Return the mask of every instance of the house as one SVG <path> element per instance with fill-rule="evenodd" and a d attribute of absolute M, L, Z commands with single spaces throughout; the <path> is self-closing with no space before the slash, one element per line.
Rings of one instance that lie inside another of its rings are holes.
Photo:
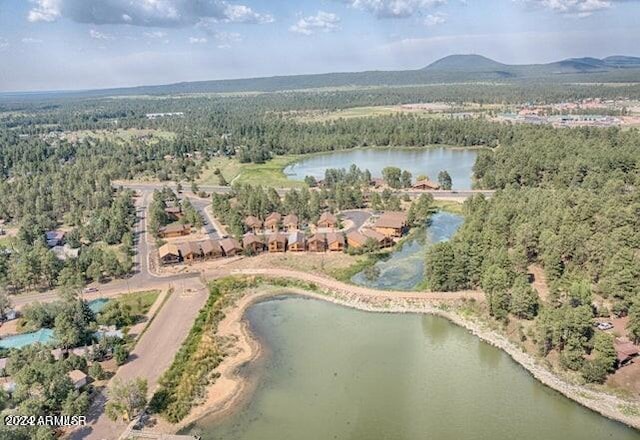
<path fill-rule="evenodd" d="M 165 214 L 171 219 L 175 221 L 176 220 L 180 220 L 181 217 L 182 219 L 182 208 L 179 206 L 167 206 L 164 210 Z"/>
<path fill-rule="evenodd" d="M 345 245 L 345 239 L 343 233 L 338 233 L 332 232 L 327 234 L 326 239 L 327 237 L 327 244 L 329 251 L 334 252 L 340 252 L 344 251 Z"/>
<path fill-rule="evenodd" d="M 412 189 L 417 190 L 436 190 L 440 189 L 440 185 L 439 184 L 428 179 L 424 179 L 422 180 L 418 180 L 412 187 Z"/>
<path fill-rule="evenodd" d="M 94 336 L 99 339 L 102 338 L 113 338 L 122 339 L 124 338 L 124 334 L 122 330 L 117 329 L 115 325 L 107 326 L 101 325 L 95 333 L 94 331 Z"/>
<path fill-rule="evenodd" d="M 63 245 L 64 240 L 65 236 L 65 232 L 60 230 L 52 230 L 50 231 L 46 231 L 45 233 L 47 246 L 51 248 L 57 246 Z"/>
<path fill-rule="evenodd" d="M 92 350 L 93 349 L 89 346 L 86 346 L 82 347 L 78 347 L 71 349 L 71 353 L 76 356 L 86 358 L 91 354 Z"/>
<path fill-rule="evenodd" d="M 180 206 L 168 206 L 164 208 L 164 211 L 168 218 L 169 218 L 175 221 L 180 219 L 183 215 L 183 214 L 182 210 Z"/>
<path fill-rule="evenodd" d="M 223 251 L 218 240 L 205 240 L 197 243 L 200 248 L 200 253 L 204 259 L 212 259 L 219 258 L 223 256 Z"/>
<path fill-rule="evenodd" d="M 407 214 L 403 212 L 384 212 L 378 219 L 373 228 L 378 232 L 388 237 L 395 237 L 393 238 L 401 237 L 407 230 Z"/>
<path fill-rule="evenodd" d="M 56 258 L 62 261 L 69 259 L 77 258 L 79 254 L 80 248 L 73 249 L 67 244 L 62 246 L 58 245 L 51 248 L 52 252 L 55 254 Z"/>
<path fill-rule="evenodd" d="M 347 235 L 347 245 L 351 248 L 357 249 L 365 246 L 367 241 L 367 237 L 357 231 L 350 231 Z"/>
<path fill-rule="evenodd" d="M 162 264 L 175 264 L 180 262 L 180 255 L 178 247 L 174 244 L 168 243 L 160 247 L 158 251 L 159 251 L 159 257 Z"/>
<path fill-rule="evenodd" d="M 298 229 L 299 225 L 299 219 L 297 215 L 293 214 L 289 214 L 284 217 L 283 222 L 283 226 L 285 231 L 294 231 Z"/>
<path fill-rule="evenodd" d="M 268 244 L 268 249 L 270 253 L 285 252 L 286 249 L 287 239 L 284 234 L 277 232 L 276 233 L 269 235 Z"/>
<path fill-rule="evenodd" d="M 308 251 L 313 252 L 325 252 L 327 248 L 326 239 L 325 234 L 320 233 L 316 233 L 308 239 L 307 243 L 307 247 Z"/>
<path fill-rule="evenodd" d="M 320 217 L 317 223 L 317 227 L 322 228 L 329 228 L 333 229 L 338 227 L 338 221 L 336 217 L 332 214 L 328 212 L 323 212 Z"/>
<path fill-rule="evenodd" d="M 180 243 L 176 245 L 180 254 L 181 260 L 184 262 L 190 263 L 197 259 L 202 258 L 200 246 L 197 245 L 196 242 L 183 242 L 185 243 Z"/>
<path fill-rule="evenodd" d="M 264 224 L 265 229 L 268 230 L 275 232 L 278 231 L 282 218 L 281 214 L 277 212 L 273 212 L 265 219 Z"/>
<path fill-rule="evenodd" d="M 233 238 L 223 238 L 219 243 L 223 251 L 224 255 L 228 257 L 237 255 L 242 252 L 242 248 L 238 241 Z"/>
<path fill-rule="evenodd" d="M 304 233 L 300 231 L 292 231 L 288 236 L 288 250 L 292 252 L 304 252 L 306 249 L 306 242 Z"/>
<path fill-rule="evenodd" d="M 249 233 L 244 236 L 243 241 L 243 247 L 245 250 L 249 250 L 253 253 L 259 253 L 265 250 L 265 244 L 263 238 L 259 236 L 252 233 Z"/>
<path fill-rule="evenodd" d="M 191 232 L 191 224 L 186 224 L 174 223 L 161 228 L 160 229 L 158 235 L 162 238 L 171 238 L 189 235 Z"/>
<path fill-rule="evenodd" d="M 366 237 L 375 240 L 381 248 L 385 248 L 393 246 L 394 244 L 393 240 L 389 237 L 375 230 L 369 228 L 365 228 L 360 232 Z"/>
<path fill-rule="evenodd" d="M 633 358 L 637 356 L 639 352 L 638 348 L 630 341 L 617 338 L 614 343 L 614 347 L 616 352 L 618 369 L 619 368 L 631 362 Z"/>
<path fill-rule="evenodd" d="M 246 217 L 244 222 L 248 229 L 254 233 L 254 234 L 259 232 L 262 228 L 263 225 L 261 220 L 254 216 L 249 216 L 247 217 Z"/>
<path fill-rule="evenodd" d="M 81 388 L 87 384 L 88 380 L 87 378 L 88 378 L 86 374 L 79 370 L 73 370 L 67 373 L 67 374 L 73 384 L 74 388 L 77 390 Z"/>
<path fill-rule="evenodd" d="M 55 360 L 59 360 L 63 359 L 63 358 L 66 353 L 66 351 L 61 348 L 55 348 L 50 351 L 51 354 Z"/>

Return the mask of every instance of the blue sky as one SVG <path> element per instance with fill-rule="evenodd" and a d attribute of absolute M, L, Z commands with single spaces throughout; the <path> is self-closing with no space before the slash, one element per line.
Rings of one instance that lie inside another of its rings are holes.
<path fill-rule="evenodd" d="M 266 1 L 246 0 L 0 0 L 0 91 L 75 89 L 170 83 L 182 81 L 344 71 L 411 69 L 422 67 L 439 58 L 453 53 L 478 53 L 506 63 L 537 63 L 582 56 L 602 57 L 615 54 L 640 56 L 640 1 L 634 0 L 275 0 Z"/>

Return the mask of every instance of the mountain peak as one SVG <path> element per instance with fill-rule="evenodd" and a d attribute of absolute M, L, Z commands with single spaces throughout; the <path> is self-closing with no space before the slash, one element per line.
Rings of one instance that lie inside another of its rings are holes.
<path fill-rule="evenodd" d="M 423 70 L 461 71 L 489 71 L 503 68 L 505 65 L 478 54 L 455 54 L 440 59 L 423 68 Z"/>

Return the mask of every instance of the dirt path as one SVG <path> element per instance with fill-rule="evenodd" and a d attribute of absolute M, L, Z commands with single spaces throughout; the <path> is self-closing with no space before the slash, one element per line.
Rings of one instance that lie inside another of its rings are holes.
<path fill-rule="evenodd" d="M 315 284 L 321 288 L 328 289 L 355 300 L 361 300 L 372 299 L 377 301 L 405 299 L 434 300 L 449 300 L 472 299 L 479 301 L 484 301 L 484 294 L 478 290 L 468 290 L 452 292 L 436 292 L 426 291 L 422 292 L 408 291 L 379 290 L 345 283 L 323 275 L 284 269 L 268 268 L 270 269 L 221 269 L 205 270 L 203 275 L 212 278 L 228 275 L 256 275 L 273 278 L 287 278 Z"/>

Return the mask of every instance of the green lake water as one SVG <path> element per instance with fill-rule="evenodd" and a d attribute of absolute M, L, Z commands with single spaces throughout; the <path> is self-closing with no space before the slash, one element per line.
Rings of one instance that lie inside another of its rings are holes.
<path fill-rule="evenodd" d="M 463 217 L 458 215 L 446 212 L 438 212 L 431 217 L 430 222 L 425 231 L 421 231 L 417 237 L 404 243 L 401 249 L 394 251 L 388 259 L 377 262 L 375 265 L 380 274 L 374 279 L 369 279 L 361 272 L 353 276 L 351 281 L 356 284 L 379 289 L 398 290 L 412 290 L 419 286 L 424 279 L 425 263 L 425 255 L 427 248 L 433 244 L 450 239 L 463 223 Z"/>
<path fill-rule="evenodd" d="M 436 147 L 432 148 L 372 148 L 338 151 L 310 156 L 285 168 L 284 173 L 292 179 L 302 180 L 307 176 L 312 176 L 318 179 L 324 179 L 326 168 L 349 168 L 353 163 L 363 170 L 368 169 L 374 177 L 381 177 L 383 168 L 393 166 L 410 171 L 415 179 L 418 176 L 424 174 L 436 181 L 439 171 L 446 170 L 452 178 L 453 189 L 463 190 L 471 188 L 472 169 L 477 156 L 477 150 L 456 148 Z"/>
<path fill-rule="evenodd" d="M 259 337 L 266 348 L 263 360 L 246 373 L 257 380 L 257 389 L 238 411 L 221 421 L 203 419 L 189 431 L 207 440 L 567 440 L 640 439 L 640 433 L 604 418 L 576 404 L 539 383 L 504 353 L 442 318 L 410 314 L 377 314 L 358 311 L 319 301 L 293 297 L 284 297 L 256 304 L 249 309 L 246 316 L 254 333 Z"/>

